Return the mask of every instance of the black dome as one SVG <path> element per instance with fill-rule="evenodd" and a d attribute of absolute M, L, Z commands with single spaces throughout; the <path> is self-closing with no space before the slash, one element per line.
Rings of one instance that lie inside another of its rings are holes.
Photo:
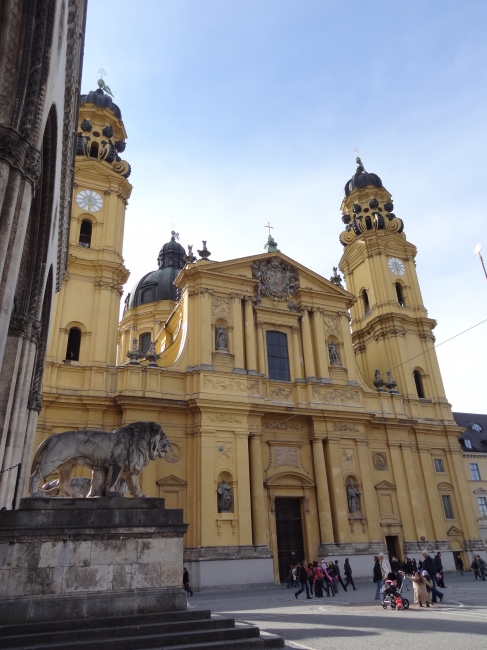
<path fill-rule="evenodd" d="M 357 158 L 357 162 L 358 164 L 356 172 L 346 184 L 344 188 L 346 197 L 355 189 L 361 189 L 367 186 L 373 186 L 379 188 L 383 188 L 382 182 L 379 176 L 373 173 L 366 172 L 360 159 L 361 158 Z"/>
<path fill-rule="evenodd" d="M 129 298 L 127 308 L 132 308 L 146 303 L 155 302 L 162 300 L 178 300 L 177 289 L 174 285 L 174 281 L 185 264 L 186 251 L 175 239 L 175 235 L 174 231 L 170 241 L 161 248 L 158 258 L 158 263 L 159 269 L 148 273 L 137 282 L 132 291 Z"/>
<path fill-rule="evenodd" d="M 80 96 L 80 105 L 87 103 L 92 103 L 100 107 L 104 108 L 108 108 L 113 111 L 117 118 L 121 120 L 122 118 L 120 108 L 113 102 L 111 97 L 107 94 L 100 88 L 95 91 L 90 91 L 88 94 Z"/>

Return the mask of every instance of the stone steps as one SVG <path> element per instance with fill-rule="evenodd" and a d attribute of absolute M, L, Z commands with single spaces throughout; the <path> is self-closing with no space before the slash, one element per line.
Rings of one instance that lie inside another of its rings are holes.
<path fill-rule="evenodd" d="M 284 647 L 284 640 L 271 634 L 261 638 L 258 627 L 241 623 L 235 624 L 235 619 L 219 617 L 212 618 L 209 610 L 197 612 L 191 611 L 95 619 L 83 619 L 29 623 L 21 625 L 9 625 L 0 627 L 1 644 L 2 650 L 106 650 L 154 650 L 158 648 L 162 650 L 208 648 L 251 650 Z"/>

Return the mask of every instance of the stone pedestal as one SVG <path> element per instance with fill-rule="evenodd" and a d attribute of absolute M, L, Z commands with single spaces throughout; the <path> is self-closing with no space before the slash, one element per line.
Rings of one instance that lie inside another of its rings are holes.
<path fill-rule="evenodd" d="M 46 498 L 22 499 L 18 511 L 0 511 L 0 624 L 27 621 L 124 615 L 163 611 L 186 610 L 186 594 L 182 586 L 183 536 L 187 529 L 182 510 L 165 510 L 164 499 L 94 498 L 90 499 Z"/>

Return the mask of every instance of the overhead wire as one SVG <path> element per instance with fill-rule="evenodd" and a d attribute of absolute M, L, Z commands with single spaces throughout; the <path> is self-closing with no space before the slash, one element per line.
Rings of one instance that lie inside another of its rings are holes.
<path fill-rule="evenodd" d="M 425 354 L 430 351 L 435 349 L 448 342 L 477 327 L 482 324 L 487 322 L 487 319 L 484 320 L 476 324 L 440 343 L 431 347 L 417 355 L 414 356 L 406 360 L 390 369 L 391 372 L 397 368 Z"/>

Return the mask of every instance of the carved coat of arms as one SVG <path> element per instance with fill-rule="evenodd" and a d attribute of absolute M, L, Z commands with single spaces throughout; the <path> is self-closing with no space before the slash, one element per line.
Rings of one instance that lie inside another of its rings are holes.
<path fill-rule="evenodd" d="M 258 280 L 256 287 L 257 296 L 256 301 L 258 305 L 264 296 L 277 300 L 286 300 L 293 296 L 299 284 L 299 278 L 295 268 L 283 262 L 277 258 L 273 258 L 269 260 L 254 261 L 253 266 L 253 277 Z"/>

